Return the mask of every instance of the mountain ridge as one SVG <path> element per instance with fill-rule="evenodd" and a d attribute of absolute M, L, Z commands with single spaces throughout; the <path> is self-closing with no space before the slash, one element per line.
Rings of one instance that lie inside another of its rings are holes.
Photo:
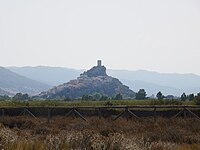
<path fill-rule="evenodd" d="M 0 88 L 0 95 L 2 96 L 6 95 L 11 96 L 15 95 L 14 94 Z"/>
<path fill-rule="evenodd" d="M 135 91 L 139 90 L 139 88 L 150 89 L 154 89 L 152 90 L 146 90 L 148 91 L 148 95 L 156 94 L 157 92 L 165 87 L 169 90 L 164 91 L 163 93 L 167 94 L 172 94 L 170 91 L 178 91 L 173 94 L 179 97 L 181 93 L 185 92 L 189 94 L 193 92 L 196 93 L 200 91 L 200 76 L 192 73 L 162 73 L 153 71 L 141 70 L 120 70 L 107 69 L 107 73 L 112 76 L 119 78 L 124 84 L 125 79 L 126 80 L 130 81 L 129 83 L 125 82 L 127 85 Z M 47 72 L 46 72 L 44 77 L 42 76 L 37 76 L 39 77 L 41 82 L 48 80 L 45 78 L 49 78 L 52 79 L 51 83 L 54 82 L 53 86 L 56 85 L 66 82 L 70 81 L 70 80 L 80 75 L 83 70 L 74 69 L 62 67 L 52 67 L 48 66 Z M 29 77 L 33 77 L 33 79 L 37 80 L 37 78 L 33 76 L 36 74 L 41 75 L 41 74 L 44 70 L 41 68 L 38 70 L 34 68 L 36 67 L 29 67 L 30 70 L 32 70 L 32 76 L 27 75 Z M 9 69 L 23 75 L 26 75 L 22 72 L 20 72 L 20 68 L 16 67 L 14 70 L 11 68 L 7 68 Z M 60 76 L 60 73 L 55 68 L 58 68 L 65 71 L 63 71 Z M 138 82 L 136 86 L 135 84 L 136 81 L 141 81 L 144 82 L 140 84 L 140 86 Z M 142 84 L 145 82 L 147 86 L 141 86 L 145 84 Z M 26 68 L 25 67 L 24 72 L 26 72 Z M 41 66 L 44 68 L 46 68 L 45 66 Z M 156 84 L 156 89 L 155 87 Z"/>
<path fill-rule="evenodd" d="M 37 66 L 33 67 L 29 66 L 21 67 L 15 67 L 11 66 L 13 67 L 8 67 L 6 68 L 12 71 L 22 75 L 28 77 L 32 79 L 43 83 L 48 84 L 52 86 L 57 86 L 55 85 L 61 84 L 65 82 L 67 82 L 75 77 L 79 76 L 81 74 L 82 70 L 78 70 L 69 68 L 59 67 L 41 66 Z"/>
<path fill-rule="evenodd" d="M 1 89 L 10 93 L 19 93 L 17 92 L 27 93 L 33 95 L 38 93 L 49 88 L 50 88 L 50 86 L 34 80 L 27 77 L 23 76 L 11 71 L 10 70 L 3 67 L 0 67 L 0 87 Z"/>

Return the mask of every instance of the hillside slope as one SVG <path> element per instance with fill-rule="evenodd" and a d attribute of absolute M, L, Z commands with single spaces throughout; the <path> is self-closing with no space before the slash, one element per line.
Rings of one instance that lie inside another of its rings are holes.
<path fill-rule="evenodd" d="M 56 67 L 40 66 L 32 67 L 29 66 L 25 67 L 10 67 L 6 68 L 14 72 L 29 78 L 34 80 L 39 81 L 46 84 L 54 86 L 60 84 L 70 81 L 70 80 L 75 78 L 79 76 L 81 72 L 81 70 L 70 69 L 68 68 Z"/>
<path fill-rule="evenodd" d="M 42 91 L 49 89 L 51 86 L 48 85 L 28 78 L 13 72 L 9 70 L 2 67 L 0 67 L 0 88 L 3 90 L 13 93 L 19 92 L 31 94 L 36 94 Z"/>
<path fill-rule="evenodd" d="M 131 81 L 138 80 L 150 83 L 152 83 L 163 86 L 167 86 L 182 89 L 190 89 L 195 88 L 200 86 L 200 76 L 193 74 L 187 74 L 169 73 L 161 73 L 149 71 L 143 70 L 132 71 L 124 70 L 108 70 L 108 73 L 113 76 L 120 78 L 126 79 Z"/>
<path fill-rule="evenodd" d="M 94 66 L 94 67 L 80 75 L 81 76 L 76 79 L 70 81 L 70 82 L 62 84 L 51 89 L 46 92 L 42 92 L 39 96 L 45 98 L 56 98 L 60 97 L 71 98 L 80 98 L 84 95 L 92 95 L 96 93 L 110 97 L 112 97 L 119 93 L 125 98 L 135 97 L 135 93 L 126 86 L 124 85 L 117 79 L 107 75 L 106 72 L 106 68 L 103 66 Z"/>
<path fill-rule="evenodd" d="M 6 95 L 11 96 L 15 95 L 14 94 L 1 89 L 0 87 L 0 95 L 2 96 Z"/>
<path fill-rule="evenodd" d="M 148 96 L 150 96 L 154 95 L 154 96 L 160 91 L 165 95 L 171 95 L 180 96 L 183 92 L 183 90 L 172 87 L 167 86 L 163 86 L 152 83 L 142 81 L 138 80 L 133 81 L 122 79 L 121 80 L 121 81 L 132 89 L 132 90 L 137 92 L 140 89 L 145 89 L 145 92 L 146 90 Z"/>

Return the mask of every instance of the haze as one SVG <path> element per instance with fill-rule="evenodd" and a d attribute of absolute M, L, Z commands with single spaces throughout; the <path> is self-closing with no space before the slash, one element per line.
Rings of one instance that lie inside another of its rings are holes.
<path fill-rule="evenodd" d="M 200 71 L 199 67 L 200 63 L 199 59 L 200 53 L 200 0 L 134 0 L 98 0 L 40 0 L 0 0 L 0 66 L 35 66 L 39 65 L 54 66 L 60 66 L 81 69 L 89 68 L 96 64 L 96 59 L 102 59 L 107 68 L 116 69 L 125 69 L 132 70 L 143 69 L 161 72 L 194 73 L 200 75 Z"/>

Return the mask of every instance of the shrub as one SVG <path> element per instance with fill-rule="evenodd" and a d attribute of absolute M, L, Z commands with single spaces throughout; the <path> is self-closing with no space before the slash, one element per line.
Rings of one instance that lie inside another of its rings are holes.
<path fill-rule="evenodd" d="M 196 96 L 194 100 L 194 101 L 196 105 L 200 105 L 200 96 Z"/>

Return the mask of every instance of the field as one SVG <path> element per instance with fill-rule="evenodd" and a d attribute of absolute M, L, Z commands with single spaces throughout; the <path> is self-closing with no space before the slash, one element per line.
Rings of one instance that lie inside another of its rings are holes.
<path fill-rule="evenodd" d="M 151 99 L 149 100 L 113 100 L 95 101 L 90 101 L 74 100 L 70 101 L 58 100 L 31 100 L 27 101 L 15 100 L 4 100 L 0 101 L 0 107 L 3 106 L 102 106 L 109 102 L 114 105 L 194 105 L 196 104 L 192 101 L 188 101 L 172 100 L 163 100 Z"/>
<path fill-rule="evenodd" d="M 88 120 L 85 121 L 78 117 L 72 115 L 68 116 L 52 116 L 50 120 L 46 117 L 38 117 L 36 118 L 28 116 L 9 116 L 5 115 L 0 117 L 0 149 L 9 150 L 85 150 L 152 150 L 200 150 L 200 125 L 199 127 L 200 119 L 193 117 L 188 117 L 184 118 L 180 117 L 174 118 L 164 118 L 157 116 L 156 121 L 154 117 L 143 117 L 139 119 L 132 117 L 127 120 L 127 118 L 121 117 L 114 121 L 112 117 L 100 118 L 97 116 L 83 116 Z M 23 106 L 29 107 L 34 106 L 105 106 L 109 101 L 61 101 L 47 100 L 43 101 L 37 100 L 32 101 L 0 101 L 0 106 L 3 107 L 12 106 L 10 107 Z M 117 106 L 120 105 L 160 105 L 158 104 L 167 105 L 195 105 L 189 101 L 184 102 L 172 100 L 165 101 L 151 100 L 110 100 L 109 104 Z"/>
<path fill-rule="evenodd" d="M 76 118 L 56 117 L 52 118 L 50 122 L 47 122 L 46 118 L 40 118 L 36 119 L 30 118 L 24 116 L 20 117 L 7 117 L 0 117 L 0 149 L 19 150 L 62 150 L 75 149 L 80 150 L 84 149 L 89 150 L 95 149 L 110 150 L 126 150 L 124 149 L 134 150 L 196 150 L 200 149 L 200 130 L 199 121 L 191 118 L 185 119 L 180 118 L 172 119 L 168 119 L 158 118 L 155 124 L 152 118 L 145 118 L 141 120 L 130 120 L 128 121 L 122 118 L 115 121 L 108 119 L 101 119 L 94 117 L 87 118 L 88 123 Z"/>

